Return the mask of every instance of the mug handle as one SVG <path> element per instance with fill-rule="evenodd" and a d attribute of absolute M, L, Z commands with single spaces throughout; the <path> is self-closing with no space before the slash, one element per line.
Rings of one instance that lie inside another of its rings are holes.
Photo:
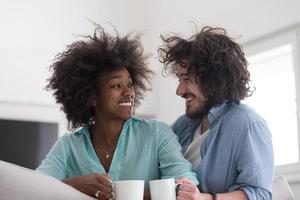
<path fill-rule="evenodd" d="M 180 183 L 175 183 L 175 187 L 176 195 L 180 187 Z"/>

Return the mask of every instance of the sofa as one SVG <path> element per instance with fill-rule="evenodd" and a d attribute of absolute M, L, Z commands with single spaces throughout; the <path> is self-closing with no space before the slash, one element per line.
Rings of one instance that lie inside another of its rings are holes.
<path fill-rule="evenodd" d="M 23 199 L 38 200 L 36 199 L 43 200 L 93 200 L 95 199 L 86 195 L 66 184 L 54 178 L 44 174 L 39 173 L 33 170 L 29 169 L 10 163 L 0 160 L 0 200 L 19 200 Z"/>

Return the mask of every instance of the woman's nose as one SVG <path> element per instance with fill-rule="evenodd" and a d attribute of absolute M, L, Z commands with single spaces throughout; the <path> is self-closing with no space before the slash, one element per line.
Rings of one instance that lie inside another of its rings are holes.
<path fill-rule="evenodd" d="M 126 87 L 123 92 L 124 96 L 134 96 L 134 89 L 131 87 Z"/>

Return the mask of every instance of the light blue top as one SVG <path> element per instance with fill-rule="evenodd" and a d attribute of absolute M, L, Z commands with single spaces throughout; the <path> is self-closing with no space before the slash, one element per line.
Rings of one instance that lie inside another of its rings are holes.
<path fill-rule="evenodd" d="M 243 190 L 248 196 L 249 200 L 272 200 L 271 188 L 274 164 L 273 159 L 273 150 L 272 146 L 271 135 L 264 120 L 259 116 L 252 109 L 245 105 L 232 102 L 227 102 L 210 110 L 209 115 L 210 130 L 207 137 L 203 142 L 200 152 L 202 157 L 202 161 L 196 169 L 197 176 L 199 181 L 199 189 L 203 192 L 211 192 L 220 193 L 232 191 L 239 189 Z M 200 120 L 191 120 L 183 115 L 172 126 L 174 131 L 178 136 L 183 148 L 183 152 L 185 152 L 192 139 L 194 133 L 196 129 L 200 124 Z"/>
<path fill-rule="evenodd" d="M 112 161 L 108 172 L 113 180 L 130 180 L 134 179 L 141 180 L 145 180 L 146 188 L 148 188 L 148 181 L 153 179 L 186 177 L 190 179 L 196 184 L 198 183 L 195 173 L 191 172 L 191 166 L 189 162 L 184 159 L 181 153 L 181 147 L 176 136 L 166 124 L 154 120 L 148 121 L 134 117 L 132 117 L 124 123 Z M 57 141 L 41 164 L 36 170 L 54 177 L 58 179 L 63 179 L 74 176 L 86 175 L 96 172 L 103 174 L 105 170 L 97 156 L 90 139 L 90 134 L 87 128 L 83 127 L 73 133 L 64 135 Z"/>

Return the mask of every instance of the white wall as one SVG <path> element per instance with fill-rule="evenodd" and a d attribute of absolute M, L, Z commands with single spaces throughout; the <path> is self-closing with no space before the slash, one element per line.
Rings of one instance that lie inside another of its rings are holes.
<path fill-rule="evenodd" d="M 77 39 L 75 34 L 91 34 L 94 28 L 88 19 L 104 24 L 108 21 L 116 25 L 120 31 L 125 32 L 134 29 L 140 29 L 141 25 L 146 23 L 142 14 L 144 9 L 138 9 L 135 4 L 140 1 L 126 1 L 126 3 L 120 4 L 121 1 L 71 0 L 53 0 L 45 1 L 31 0 L 27 1 L 15 0 L 10 1 L 0 2 L 0 11 L 1 15 L 0 20 L 1 27 L 0 48 L 0 65 L 1 69 L 0 78 L 0 100 L 11 101 L 33 102 L 41 104 L 53 104 L 53 100 L 51 94 L 43 89 L 46 83 L 45 81 L 49 74 L 47 70 L 55 54 L 64 49 L 66 44 Z M 137 11 L 130 13 L 123 10 L 125 6 L 135 6 Z M 141 7 L 145 6 L 140 3 Z"/>
<path fill-rule="evenodd" d="M 126 33 L 134 29 L 139 30 L 144 29 L 145 19 L 144 11 L 146 5 L 141 1 L 135 0 L 121 1 L 109 0 L 111 1 L 99 0 L 47 0 L 43 1 L 35 0 L 24 1 L 18 0 L 1 1 L 0 2 L 0 105 L 0 118 L 15 119 L 32 121 L 43 121 L 56 122 L 60 124 L 60 132 L 64 132 L 66 128 L 66 124 L 63 113 L 59 111 L 59 106 L 55 104 L 52 94 L 44 89 L 47 83 L 46 80 L 49 76 L 48 68 L 57 53 L 65 49 L 65 46 L 75 40 L 80 39 L 75 35 L 80 35 L 93 34 L 94 26 L 88 21 L 91 20 L 111 29 L 109 22 L 115 25 L 121 33 Z"/>

